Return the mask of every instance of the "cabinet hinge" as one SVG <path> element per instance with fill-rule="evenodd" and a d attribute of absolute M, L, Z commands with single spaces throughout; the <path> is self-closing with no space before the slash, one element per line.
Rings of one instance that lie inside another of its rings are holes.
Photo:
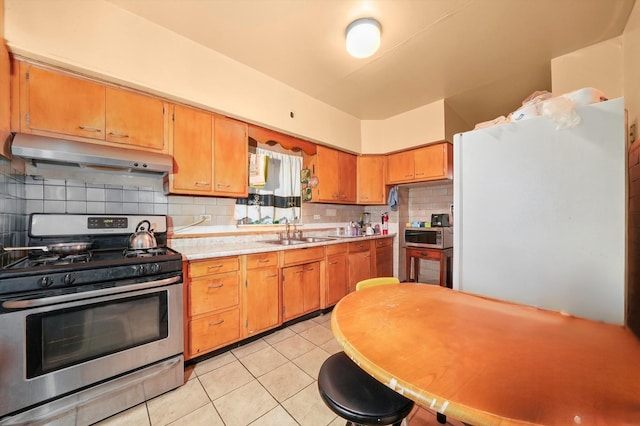
<path fill-rule="evenodd" d="M 176 122 L 175 121 L 175 113 L 172 113 L 172 119 L 171 117 L 172 121 Z"/>
<path fill-rule="evenodd" d="M 285 312 L 285 306 L 282 306 L 282 314 L 286 313 Z"/>
<path fill-rule="evenodd" d="M 28 71 L 26 71 L 25 75 L 26 77 L 27 82 L 30 78 L 30 72 Z"/>
<path fill-rule="evenodd" d="M 248 288 L 248 281 L 246 278 L 245 283 L 245 288 Z"/>
<path fill-rule="evenodd" d="M 248 320 L 245 320 L 245 328 L 248 328 Z"/>
<path fill-rule="evenodd" d="M 25 118 L 26 123 L 29 124 L 30 122 L 30 114 L 28 113 L 26 113 Z"/>

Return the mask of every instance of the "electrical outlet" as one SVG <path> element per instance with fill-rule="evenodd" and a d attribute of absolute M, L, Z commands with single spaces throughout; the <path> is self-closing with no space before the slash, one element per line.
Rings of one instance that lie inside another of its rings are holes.
<path fill-rule="evenodd" d="M 201 215 L 200 219 L 203 220 L 205 221 L 203 222 L 210 222 L 212 219 L 212 215 L 206 214 L 205 215 Z"/>
<path fill-rule="evenodd" d="M 314 214 L 313 219 L 316 220 L 320 220 L 321 218 L 322 217 L 318 214 Z"/>

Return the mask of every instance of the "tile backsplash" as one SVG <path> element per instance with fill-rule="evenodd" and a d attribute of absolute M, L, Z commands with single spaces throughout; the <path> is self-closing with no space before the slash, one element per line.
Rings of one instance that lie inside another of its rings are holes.
<path fill-rule="evenodd" d="M 167 197 L 160 191 L 148 186 L 139 186 L 97 183 L 90 183 L 76 179 L 52 179 L 34 175 L 27 175 L 25 179 L 25 189 L 26 207 L 28 213 L 66 213 L 99 214 L 168 214 Z"/>
<path fill-rule="evenodd" d="M 24 246 L 26 242 L 26 233 L 27 229 L 25 192 L 24 177 L 22 172 L 15 169 L 10 160 L 0 156 L 0 244 L 4 247 Z M 5 266 L 24 254 L 20 252 L 6 252 L 2 251 L 0 254 L 0 268 Z"/>

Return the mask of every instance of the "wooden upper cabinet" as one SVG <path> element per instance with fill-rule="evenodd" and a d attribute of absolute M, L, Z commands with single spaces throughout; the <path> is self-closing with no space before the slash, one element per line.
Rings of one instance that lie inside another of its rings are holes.
<path fill-rule="evenodd" d="M 208 112 L 178 105 L 174 105 L 172 115 L 170 137 L 171 152 L 174 158 L 174 171 L 168 177 L 169 193 L 201 195 L 214 195 L 240 197 L 246 196 L 248 188 L 248 141 L 245 123 L 212 114 Z"/>
<path fill-rule="evenodd" d="M 78 77 L 20 62 L 20 128 L 22 132 L 74 138 L 89 138 L 95 141 L 133 146 L 147 150 L 167 152 L 165 131 L 166 127 L 165 102 L 157 98 L 121 89 Z"/>
<path fill-rule="evenodd" d="M 388 177 L 388 183 L 395 183 L 406 182 L 414 180 L 415 175 L 414 172 L 414 151 L 406 151 L 387 155 Z"/>
<path fill-rule="evenodd" d="M 448 177 L 447 158 L 448 151 L 452 153 L 451 144 L 445 143 L 443 144 L 438 144 L 416 149 L 414 152 L 414 161 L 415 180 L 421 180 L 442 179 Z"/>
<path fill-rule="evenodd" d="M 5 94 L 0 97 L 0 155 L 10 158 L 10 147 L 9 140 L 11 133 L 11 63 L 6 45 L 0 34 L 0 93 Z M 2 7 L 2 3 L 0 0 L 0 7 Z"/>
<path fill-rule="evenodd" d="M 322 146 L 317 146 L 317 155 L 306 157 L 306 166 L 312 168 L 311 173 L 317 175 L 319 183 L 313 190 L 312 195 L 312 201 L 319 202 L 354 204 L 356 203 L 357 187 L 356 173 L 357 167 L 357 158 L 355 155 Z"/>
<path fill-rule="evenodd" d="M 22 131 L 49 132 L 58 134 L 84 137 L 105 140 L 105 86 L 91 81 L 80 79 L 64 74 L 21 63 L 21 123 Z"/>
<path fill-rule="evenodd" d="M 212 161 L 213 147 L 212 143 L 213 125 L 213 118 L 211 114 L 203 111 L 176 105 L 173 111 L 172 131 L 170 137 L 174 162 L 173 172 L 170 176 L 170 191 L 173 192 L 209 194 L 213 186 Z"/>
<path fill-rule="evenodd" d="M 443 142 L 419 148 L 387 155 L 387 184 L 405 183 L 427 181 L 443 179 L 451 179 L 453 172 L 453 151 L 452 144 L 447 142 Z"/>
<path fill-rule="evenodd" d="M 368 205 L 377 205 L 386 204 L 385 189 L 386 174 L 385 165 L 386 163 L 384 155 L 367 155 L 357 157 L 357 168 L 358 172 L 357 179 L 357 200 L 358 204 Z"/>
<path fill-rule="evenodd" d="M 214 192 L 223 195 L 238 197 L 242 197 L 247 196 L 248 190 L 248 147 L 247 124 L 242 122 L 224 117 L 216 116 L 214 122 L 214 151 L 213 162 L 214 184 Z"/>
<path fill-rule="evenodd" d="M 165 117 L 165 103 L 161 100 L 140 94 L 111 87 L 106 87 L 106 140 L 112 142 L 143 147 L 161 151 L 165 145 L 164 125 Z"/>

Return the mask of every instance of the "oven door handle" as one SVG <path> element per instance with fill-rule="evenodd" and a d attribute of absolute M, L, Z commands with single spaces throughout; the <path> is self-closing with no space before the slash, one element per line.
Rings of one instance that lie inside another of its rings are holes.
<path fill-rule="evenodd" d="M 84 292 L 48 297 L 32 299 L 12 300 L 4 301 L 1 306 L 6 309 L 20 309 L 37 307 L 98 297 L 108 295 L 120 294 L 121 293 L 169 285 L 179 282 L 182 278 L 181 275 L 164 279 L 112 288 L 101 289 Z"/>

